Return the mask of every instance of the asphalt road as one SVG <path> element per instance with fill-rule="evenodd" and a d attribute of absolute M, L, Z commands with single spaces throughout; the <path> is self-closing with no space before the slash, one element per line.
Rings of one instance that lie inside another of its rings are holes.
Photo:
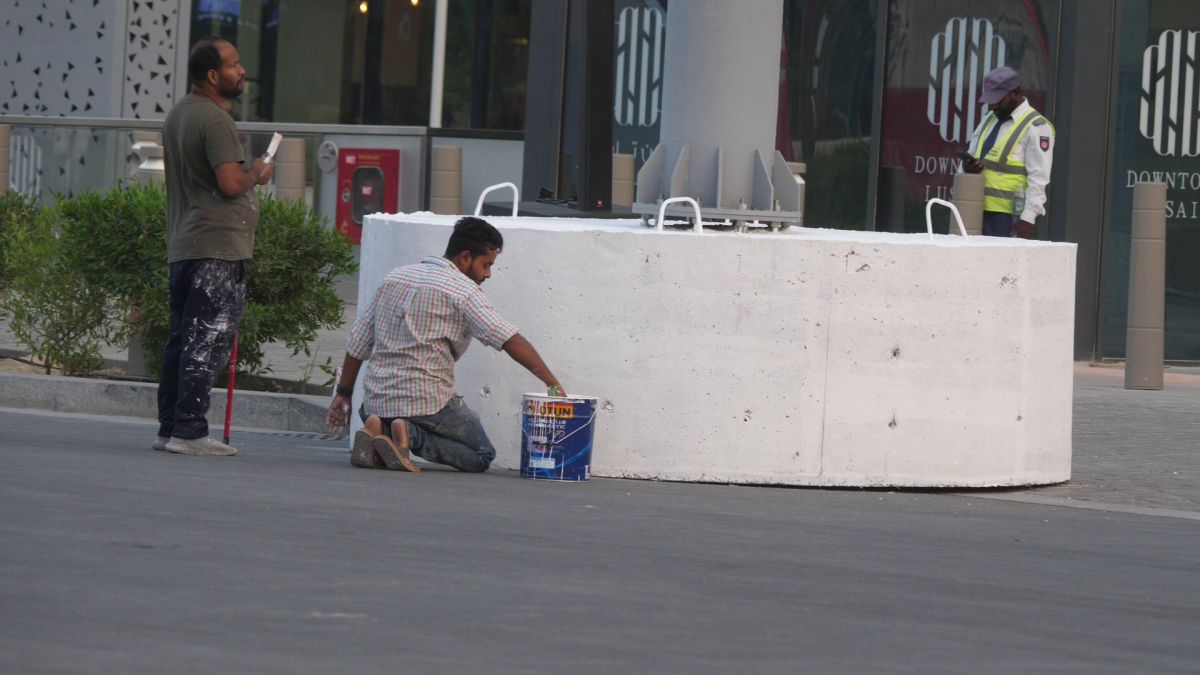
<path fill-rule="evenodd" d="M 153 427 L 142 423 L 0 410 L 0 672 L 188 673 L 193 672 L 925 672 L 1198 672 L 1200 660 L 1200 520 L 1042 505 L 947 493 L 758 488 L 595 479 L 582 485 L 533 482 L 504 471 L 472 476 L 437 469 L 409 475 L 351 468 L 343 443 L 260 433 L 240 433 L 237 458 L 194 458 L 151 451 Z"/>

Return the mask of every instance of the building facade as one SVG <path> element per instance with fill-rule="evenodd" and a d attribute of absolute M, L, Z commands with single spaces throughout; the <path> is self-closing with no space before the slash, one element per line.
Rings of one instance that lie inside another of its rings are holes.
<path fill-rule="evenodd" d="M 984 110 L 976 103 L 985 71 L 1007 64 L 1020 72 L 1025 95 L 1056 124 L 1057 141 L 1047 217 L 1039 225 L 1038 237 L 1078 243 L 1076 353 L 1080 358 L 1121 359 L 1124 355 L 1133 184 L 1158 180 L 1168 184 L 1166 359 L 1181 362 L 1200 362 L 1200 4 L 1191 0 L 784 0 L 776 140 L 786 159 L 806 163 L 806 224 L 816 227 L 923 231 L 923 205 L 929 197 L 946 197 L 963 147 Z M 333 219 L 338 188 L 316 162 L 321 139 L 360 143 L 356 133 L 370 129 L 369 141 L 386 147 L 389 127 L 409 139 L 421 157 L 402 164 L 401 210 L 428 206 L 428 148 L 449 144 L 465 146 L 463 204 L 471 203 L 484 184 L 519 179 L 528 110 L 551 103 L 529 99 L 530 45 L 566 29 L 532 22 L 534 0 L 11 0 L 0 9 L 0 84 L 7 88 L 0 110 L 12 127 L 12 187 L 42 193 L 101 185 L 128 160 L 127 138 L 88 126 L 93 118 L 144 120 L 151 130 L 185 89 L 186 45 L 202 35 L 220 35 L 237 43 L 250 80 L 234 115 L 242 122 L 311 129 L 313 203 Z M 658 142 L 668 0 L 608 0 L 612 6 L 612 150 L 644 159 Z M 445 37 L 438 35 L 437 8 L 445 9 Z M 58 118 L 57 126 L 28 123 L 31 118 Z"/>

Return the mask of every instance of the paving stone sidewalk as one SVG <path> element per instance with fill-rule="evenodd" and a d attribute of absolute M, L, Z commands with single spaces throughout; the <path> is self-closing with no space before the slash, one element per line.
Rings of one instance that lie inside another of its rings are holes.
<path fill-rule="evenodd" d="M 1077 363 L 1075 370 L 1072 479 L 1065 484 L 1011 492 L 1047 499 L 1071 500 L 1143 508 L 1173 510 L 1200 515 L 1200 368 L 1170 368 L 1164 378 L 1164 389 L 1157 391 L 1124 389 L 1124 370 L 1119 367 L 1093 367 Z"/>

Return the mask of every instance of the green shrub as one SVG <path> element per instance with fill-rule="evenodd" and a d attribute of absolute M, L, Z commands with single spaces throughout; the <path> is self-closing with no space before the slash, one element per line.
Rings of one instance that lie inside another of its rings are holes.
<path fill-rule="evenodd" d="M 118 309 L 118 325 L 114 325 L 114 338 L 118 346 L 126 346 L 131 336 L 140 335 L 147 354 L 160 355 L 169 329 L 166 265 L 166 194 L 162 185 L 121 185 L 105 192 L 86 192 L 67 198 L 59 197 L 57 208 L 61 216 L 64 238 L 68 241 L 87 244 L 69 247 L 63 252 L 69 265 L 81 272 L 89 283 L 105 290 L 111 303 Z"/>
<path fill-rule="evenodd" d="M 77 339 L 80 353 L 97 353 L 95 339 L 123 347 L 134 334 L 140 336 L 151 370 L 157 370 L 169 328 L 166 246 L 166 195 L 163 186 L 124 185 L 105 192 L 88 192 L 60 198 L 54 210 L 45 213 L 38 227 L 15 227 L 21 248 L 6 246 L 11 257 L 25 263 L 11 266 L 15 300 L 20 276 L 20 298 L 30 298 L 30 285 L 42 288 L 42 295 L 21 314 L 21 320 L 54 323 L 74 312 L 92 326 L 91 332 L 64 335 L 63 340 Z M 311 353 L 308 347 L 320 328 L 337 328 L 341 323 L 342 304 L 332 285 L 337 276 L 356 272 L 352 246 L 302 203 L 262 195 L 254 255 L 248 266 L 247 300 L 240 329 L 237 372 L 251 375 L 264 373 L 263 343 L 281 341 L 296 352 Z M 48 268 L 58 270 L 63 282 L 53 286 L 34 260 L 45 260 Z M 47 351 L 38 340 L 16 332 L 18 339 L 37 354 Z M 72 365 L 72 372 L 86 372 L 84 360 Z M 60 220 L 62 236 L 47 237 L 46 231 L 58 232 Z M 67 353 L 67 347 L 58 345 L 54 354 Z M 75 289 L 71 298 L 64 288 Z M 87 308 L 77 307 L 86 298 Z M 8 301 L 0 310 L 17 303 Z"/>
<path fill-rule="evenodd" d="M 20 343 L 28 347 L 35 358 L 43 362 L 47 373 L 57 364 L 65 374 L 88 374 L 103 366 L 99 348 L 112 339 L 114 322 L 113 307 L 106 289 L 89 282 L 81 271 L 69 263 L 64 251 L 75 245 L 61 235 L 57 215 L 52 209 L 39 209 L 12 223 L 5 234 L 4 247 L 7 252 L 7 267 L 12 276 L 8 291 L 0 302 L 0 307 L 9 320 L 9 328 Z"/>
<path fill-rule="evenodd" d="M 342 303 L 332 286 L 336 278 L 357 271 L 352 245 L 324 222 L 324 218 L 297 201 L 276 199 L 263 193 L 260 198 L 260 221 L 256 234 L 254 255 L 248 266 L 247 302 L 242 316 L 238 352 L 238 373 L 262 374 L 262 345 L 268 342 L 282 342 L 293 350 L 293 355 L 302 352 L 311 355 L 308 345 L 315 339 L 318 328 L 333 329 L 341 325 Z"/>
<path fill-rule="evenodd" d="M 8 233 L 12 228 L 14 223 L 28 222 L 33 216 L 37 209 L 35 200 L 18 192 L 10 190 L 0 196 L 0 296 L 2 296 L 11 282 L 12 275 L 6 263 L 8 256 L 9 247 L 4 244 Z"/>

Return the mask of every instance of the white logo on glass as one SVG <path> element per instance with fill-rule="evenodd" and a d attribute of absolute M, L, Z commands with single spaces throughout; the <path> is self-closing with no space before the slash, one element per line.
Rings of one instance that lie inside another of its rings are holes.
<path fill-rule="evenodd" d="M 1200 31 L 1168 30 L 1160 35 L 1157 43 L 1145 48 L 1142 63 L 1142 89 L 1139 124 L 1141 134 L 1151 142 L 1156 153 L 1162 156 L 1176 156 L 1193 157 L 1200 156 Z"/>
<path fill-rule="evenodd" d="M 992 23 L 985 19 L 959 17 L 948 20 L 944 31 L 935 35 L 931 41 L 930 74 L 927 101 L 927 119 L 938 128 L 942 139 L 948 142 L 965 142 L 986 112 L 986 105 L 977 103 L 981 93 L 984 74 L 1005 64 L 1006 42 L 995 32 Z"/>
<path fill-rule="evenodd" d="M 665 44 L 665 20 L 661 11 L 655 9 L 630 7 L 621 11 L 617 21 L 616 66 L 614 76 L 614 118 L 619 125 L 649 127 L 657 123 L 661 105 L 663 63 Z"/>

